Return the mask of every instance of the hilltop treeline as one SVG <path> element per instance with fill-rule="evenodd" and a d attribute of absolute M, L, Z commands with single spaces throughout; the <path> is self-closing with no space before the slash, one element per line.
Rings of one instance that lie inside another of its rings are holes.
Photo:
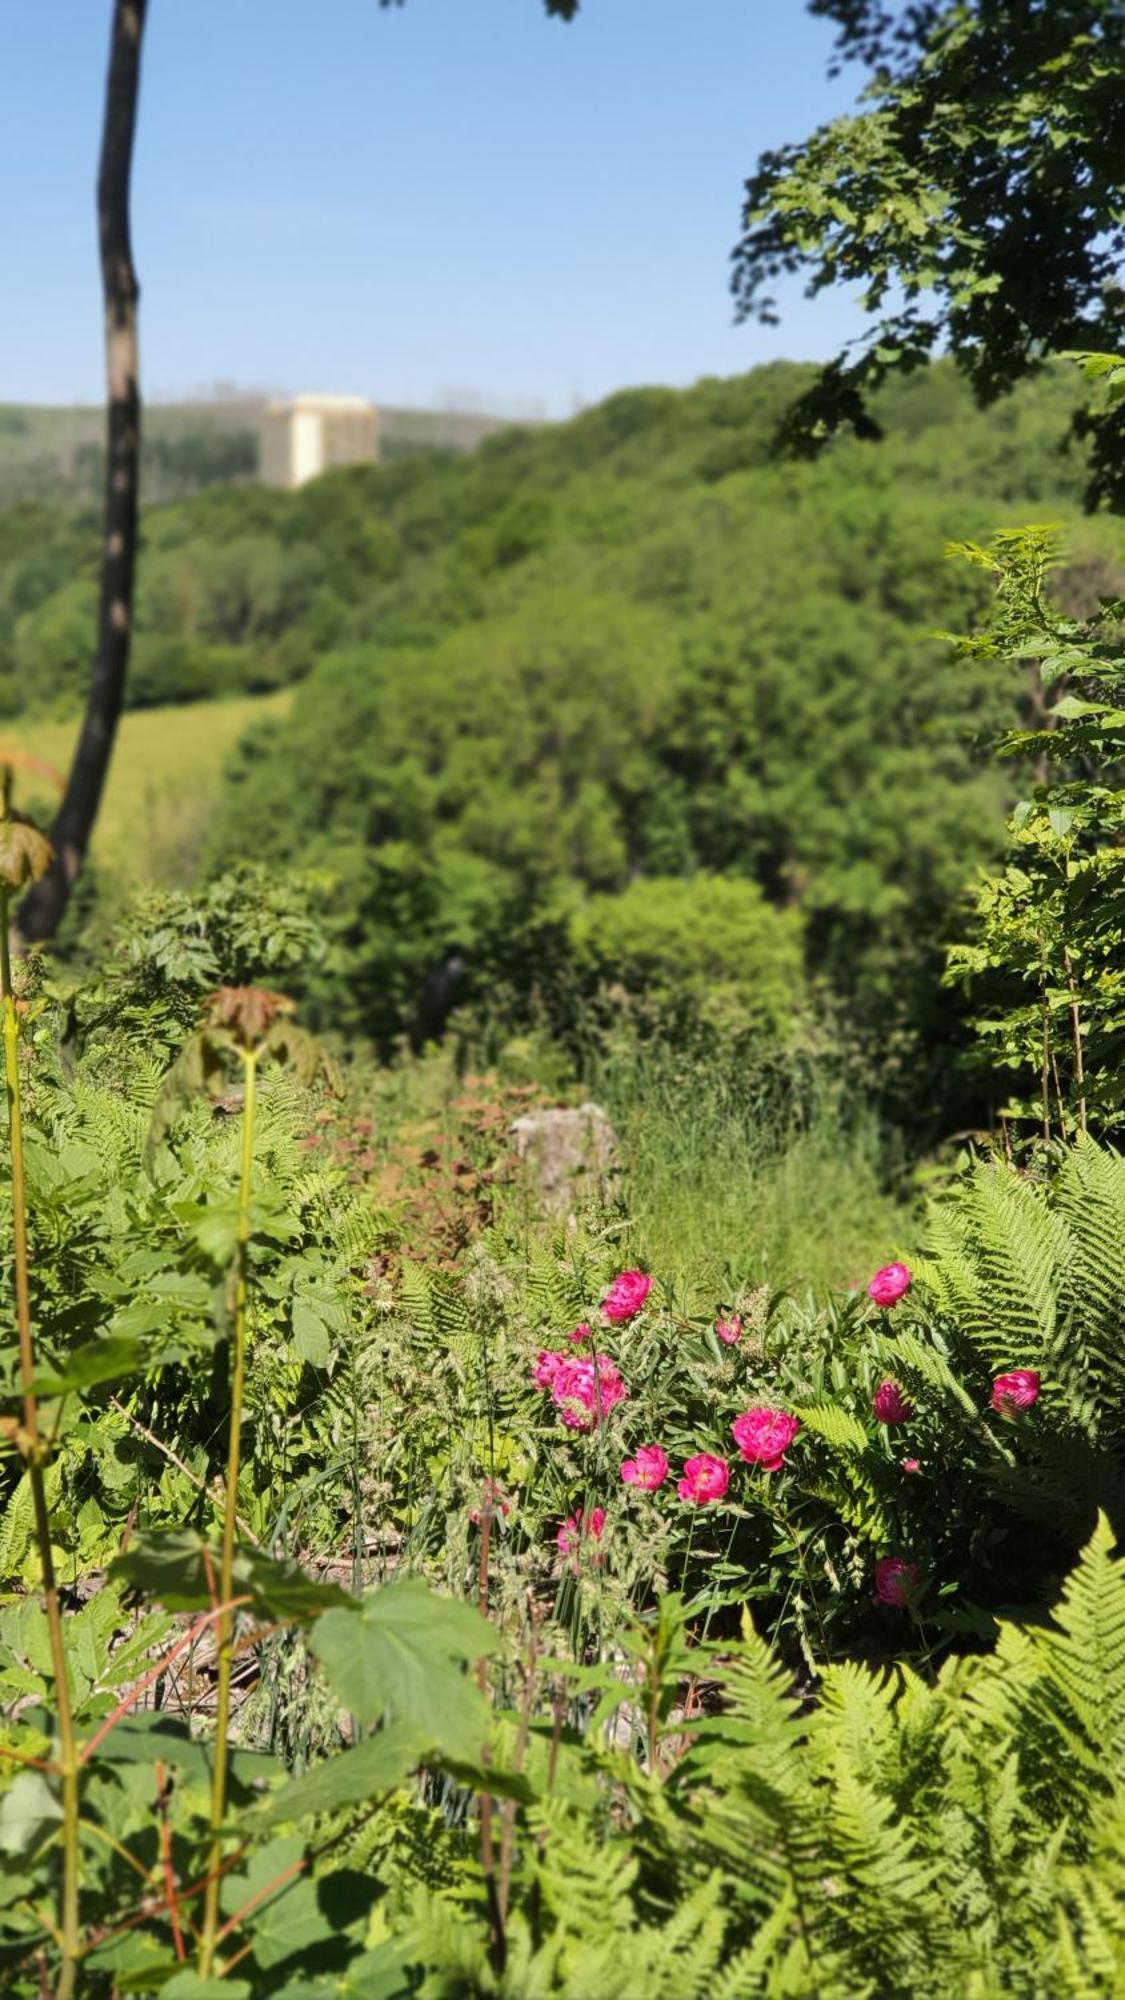
<path fill-rule="evenodd" d="M 946 540 L 1026 517 L 1063 520 L 1073 555 L 1066 587 L 1078 598 L 1115 585 L 1107 524 L 1080 518 L 1081 456 L 1059 452 L 1072 378 L 1050 373 L 983 416 L 950 370 L 940 365 L 883 395 L 884 443 L 841 443 L 814 463 L 779 461 L 773 435 L 804 375 L 783 365 L 680 392 L 629 391 L 561 426 L 503 433 L 463 460 L 420 458 L 335 474 L 295 494 L 222 489 L 146 514 L 131 700 L 146 704 L 300 682 L 291 716 L 254 731 L 231 768 L 209 852 L 216 867 L 241 855 L 322 872 L 338 940 L 331 1015 L 384 1041 L 435 1025 L 455 1001 L 570 1032 L 591 995 L 643 1023 L 672 1013 L 719 1033 L 788 1035 L 832 1017 L 876 1053 L 888 1091 L 918 1104 L 954 1024 L 937 974 L 965 883 L 1001 843 L 1005 779 L 978 757 L 978 742 L 1011 718 L 1026 689 L 983 661 L 955 661 L 934 630 L 968 624 L 983 585 L 970 569 L 943 560 Z M 0 690 L 9 713 L 34 700 L 74 698 L 86 674 L 94 592 L 92 524 L 27 508 L 0 516 Z"/>

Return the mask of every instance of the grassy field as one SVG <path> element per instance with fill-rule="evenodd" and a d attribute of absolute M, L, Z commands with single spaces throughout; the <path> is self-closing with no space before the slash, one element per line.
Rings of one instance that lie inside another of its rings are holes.
<path fill-rule="evenodd" d="M 207 812 L 217 797 L 223 761 L 249 723 L 266 716 L 283 714 L 292 698 L 290 689 L 274 694 L 133 711 L 123 717 L 92 850 L 97 865 L 125 882 L 180 882 L 189 878 L 204 835 Z M 78 729 L 78 719 L 27 725 L 20 733 L 20 742 L 60 770 L 66 770 Z"/>

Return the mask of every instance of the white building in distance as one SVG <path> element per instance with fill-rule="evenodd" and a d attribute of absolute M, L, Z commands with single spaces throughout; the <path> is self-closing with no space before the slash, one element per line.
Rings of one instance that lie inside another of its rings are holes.
<path fill-rule="evenodd" d="M 303 394 L 292 399 L 268 404 L 263 414 L 261 428 L 260 477 L 265 484 L 294 489 L 334 467 L 378 460 L 378 416 L 375 406 L 359 396 Z"/>

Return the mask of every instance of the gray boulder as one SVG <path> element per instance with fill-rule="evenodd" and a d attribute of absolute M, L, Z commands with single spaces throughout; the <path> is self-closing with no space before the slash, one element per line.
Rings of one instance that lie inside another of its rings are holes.
<path fill-rule="evenodd" d="M 592 1197 L 608 1193 L 618 1168 L 619 1141 L 605 1112 L 591 1101 L 574 1108 L 549 1108 L 528 1112 L 514 1122 L 511 1133 L 517 1155 L 523 1164 L 531 1187 L 545 1213 L 564 1218 Z"/>

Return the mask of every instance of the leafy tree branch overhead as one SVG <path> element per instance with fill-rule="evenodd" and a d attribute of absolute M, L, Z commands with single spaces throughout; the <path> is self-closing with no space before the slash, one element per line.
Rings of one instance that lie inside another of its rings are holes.
<path fill-rule="evenodd" d="M 1125 103 L 1121 89 L 1125 10 L 1120 0 L 957 0 L 893 7 L 876 0 L 813 0 L 812 11 L 838 23 L 838 59 L 856 59 L 872 72 L 859 109 L 763 156 L 747 185 L 743 235 L 735 250 L 733 283 L 740 316 L 776 324 L 776 281 L 803 272 L 811 295 L 840 283 L 857 285 L 869 322 L 864 338 L 835 357 L 794 409 L 787 429 L 791 442 L 811 450 L 844 424 L 871 436 L 870 395 L 891 372 L 916 368 L 942 349 L 951 351 L 983 402 L 994 400 L 1055 351 L 1117 348 L 1125 342 L 1125 294 L 1119 280 L 1125 237 Z M 1079 423 L 1093 438 L 1092 500 L 1118 495 L 1122 416 L 1093 403 Z"/>

